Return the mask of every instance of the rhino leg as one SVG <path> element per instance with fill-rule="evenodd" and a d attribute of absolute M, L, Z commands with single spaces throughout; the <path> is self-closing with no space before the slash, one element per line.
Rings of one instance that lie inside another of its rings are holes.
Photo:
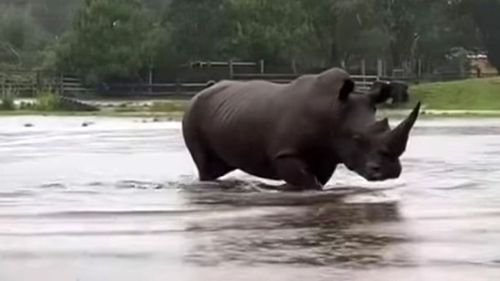
<path fill-rule="evenodd" d="M 335 169 L 331 169 L 327 170 L 322 170 L 316 175 L 318 179 L 319 182 L 324 186 L 329 181 L 333 174 L 334 170 Z"/>
<path fill-rule="evenodd" d="M 188 148 L 190 151 L 194 162 L 197 168 L 199 176 L 199 181 L 213 181 L 221 177 L 234 170 L 235 169 L 228 165 L 223 161 L 214 153 L 209 149 L 204 146 L 196 140 L 189 143 Z"/>
<path fill-rule="evenodd" d="M 313 168 L 314 174 L 320 183 L 324 186 L 329 181 L 333 174 L 336 169 L 337 165 L 333 165 L 330 163 L 324 163 L 320 162 L 319 165 L 315 165 L 314 170 Z"/>
<path fill-rule="evenodd" d="M 199 181 L 212 181 L 217 179 L 225 175 L 234 170 L 234 169 L 229 166 L 221 160 L 216 157 L 210 153 L 202 152 L 197 154 L 200 156 L 198 158 L 195 162 L 198 169 L 199 175 Z"/>
<path fill-rule="evenodd" d="M 307 166 L 303 161 L 295 157 L 291 156 L 287 156 L 278 158 L 275 163 L 276 167 L 277 175 L 287 183 L 287 184 L 280 188 L 283 190 L 290 191 L 313 190 L 322 190 L 322 185 L 314 175 L 308 171 Z"/>

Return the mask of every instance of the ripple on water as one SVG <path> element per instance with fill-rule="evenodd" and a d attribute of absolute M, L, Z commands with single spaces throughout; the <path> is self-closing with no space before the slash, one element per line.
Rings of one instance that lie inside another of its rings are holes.
<path fill-rule="evenodd" d="M 61 183 L 49 183 L 47 184 L 43 184 L 39 186 L 39 188 L 44 189 L 68 189 L 68 188 L 65 184 Z"/>
<path fill-rule="evenodd" d="M 123 180 L 125 181 L 120 181 L 115 184 L 115 187 L 121 189 L 164 189 L 170 187 L 172 187 L 168 184 L 157 183 L 151 182 L 142 181 L 128 180 Z"/>
<path fill-rule="evenodd" d="M 35 193 L 31 191 L 13 191 L 9 192 L 0 192 L 0 198 L 19 198 L 30 197 L 35 196 Z"/>

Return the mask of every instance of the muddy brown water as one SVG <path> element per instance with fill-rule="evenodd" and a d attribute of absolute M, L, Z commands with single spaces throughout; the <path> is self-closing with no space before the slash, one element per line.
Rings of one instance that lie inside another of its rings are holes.
<path fill-rule="evenodd" d="M 401 179 L 379 183 L 369 183 L 341 167 L 329 183 L 327 192 L 307 192 L 299 194 L 282 194 L 263 189 L 266 183 L 237 171 L 220 184 L 196 182 L 195 170 L 182 141 L 179 123 L 169 122 L 150 123 L 138 118 L 64 117 L 0 117 L 0 280 L 120 280 L 448 280 L 500 280 L 500 119 L 423 119 L 418 122 L 403 160 L 404 169 Z"/>

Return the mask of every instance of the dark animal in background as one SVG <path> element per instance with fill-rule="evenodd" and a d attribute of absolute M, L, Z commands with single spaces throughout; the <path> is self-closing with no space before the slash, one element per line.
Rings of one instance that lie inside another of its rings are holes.
<path fill-rule="evenodd" d="M 395 80 L 390 82 L 391 88 L 389 95 L 390 97 L 390 103 L 393 105 L 403 104 L 408 102 L 409 100 L 409 95 L 408 91 L 409 87 L 408 84 L 403 81 L 399 81 Z M 375 81 L 371 88 L 372 91 L 379 89 L 388 83 L 387 81 Z"/>
<path fill-rule="evenodd" d="M 210 181 L 215 180 L 237 169 L 258 177 L 286 182 L 286 190 L 319 190 L 329 181 L 339 163 L 370 181 L 380 181 L 399 177 L 402 170 L 399 158 L 406 149 L 409 134 L 418 116 L 420 104 L 416 106 L 412 113 L 398 126 L 391 130 L 387 119 L 376 121 L 376 104 L 385 102 L 390 96 L 391 84 L 384 84 L 369 93 L 359 93 L 354 90 L 355 86 L 348 73 L 341 69 L 334 68 L 315 75 L 304 75 L 287 84 L 279 84 L 263 81 L 222 81 L 202 91 L 194 97 L 185 113 L 182 124 L 185 143 L 197 167 L 200 181 Z"/>

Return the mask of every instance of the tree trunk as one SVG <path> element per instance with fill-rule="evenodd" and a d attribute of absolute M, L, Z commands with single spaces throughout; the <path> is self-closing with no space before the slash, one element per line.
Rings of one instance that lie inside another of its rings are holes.
<path fill-rule="evenodd" d="M 330 47 L 330 62 L 332 66 L 340 66 L 340 59 L 338 53 L 338 47 L 336 43 L 334 42 L 333 41 Z"/>

